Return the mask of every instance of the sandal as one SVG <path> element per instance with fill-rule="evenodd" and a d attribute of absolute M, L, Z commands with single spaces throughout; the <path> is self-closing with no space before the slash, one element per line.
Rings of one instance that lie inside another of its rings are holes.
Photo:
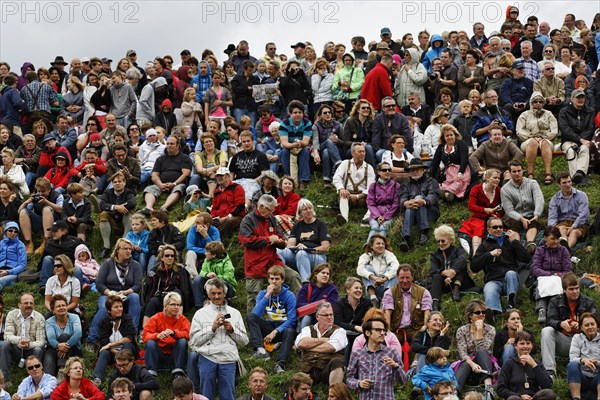
<path fill-rule="evenodd" d="M 551 173 L 546 173 L 544 183 L 547 185 L 549 185 L 553 183 L 553 177 Z"/>
<path fill-rule="evenodd" d="M 528 176 L 526 176 L 530 179 L 535 180 L 535 175 L 532 173 L 528 173 Z"/>

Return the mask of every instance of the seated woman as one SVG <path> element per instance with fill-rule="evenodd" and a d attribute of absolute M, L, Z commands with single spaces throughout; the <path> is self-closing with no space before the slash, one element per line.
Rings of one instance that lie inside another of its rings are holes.
<path fill-rule="evenodd" d="M 453 202 L 455 198 L 462 199 L 465 195 L 466 191 L 470 184 L 471 180 L 471 171 L 468 162 L 468 147 L 462 139 L 461 135 L 453 125 L 445 124 L 440 128 L 439 145 L 435 152 L 431 166 L 431 175 L 439 182 L 443 197 L 448 202 Z"/>
<path fill-rule="evenodd" d="M 467 382 L 478 386 L 482 380 L 485 384 L 485 392 L 489 399 L 494 398 L 494 390 L 492 384 L 492 375 L 497 372 L 498 368 L 496 361 L 492 354 L 492 345 L 495 334 L 495 327 L 484 323 L 487 307 L 483 301 L 474 298 L 467 305 L 465 311 L 465 316 L 469 323 L 458 328 L 456 334 L 456 340 L 459 359 L 452 364 L 454 369 L 458 385 L 458 390 L 462 391 Z"/>
<path fill-rule="evenodd" d="M 301 101 L 295 100 L 291 100 L 288 106 L 289 117 L 283 119 L 280 124 L 280 134 L 282 150 L 281 149 L 280 157 L 285 175 L 290 175 L 291 167 L 290 168 L 291 155 L 297 156 L 298 170 L 298 178 L 300 190 L 304 190 L 305 185 L 310 181 L 310 158 L 311 154 L 310 149 L 310 144 L 312 133 L 312 125 L 308 118 L 304 115 L 304 105 Z M 290 77 L 289 81 L 294 81 Z"/>
<path fill-rule="evenodd" d="M 148 237 L 148 253 L 149 257 L 148 266 L 148 271 L 154 270 L 156 267 L 156 258 L 158 254 L 160 246 L 166 244 L 173 244 L 180 255 L 183 250 L 187 241 L 179 229 L 173 225 L 169 223 L 169 215 L 167 211 L 161 210 L 153 210 L 150 214 L 150 220 L 152 227 Z"/>
<path fill-rule="evenodd" d="M 501 218 L 504 213 L 501 206 L 501 200 L 499 183 L 502 175 L 498 169 L 487 169 L 483 176 L 484 182 L 476 185 L 472 187 L 469 195 L 468 208 L 472 213 L 471 217 L 464 222 L 458 231 L 470 237 L 472 242 L 471 247 L 466 244 L 462 244 L 469 256 L 474 255 L 481 244 L 484 236 L 486 236 L 486 223 L 489 217 L 495 217 Z"/>
<path fill-rule="evenodd" d="M 501 368 L 497 387 L 499 396 L 503 399 L 512 400 L 534 399 L 545 400 L 554 400 L 558 397 L 552 389 L 552 379 L 542 364 L 540 364 L 530 355 L 532 348 L 533 338 L 529 333 L 522 331 L 515 336 L 515 346 L 518 353 L 506 361 Z"/>
<path fill-rule="evenodd" d="M 52 300 L 55 295 L 63 295 L 67 304 L 67 311 L 71 313 L 80 314 L 79 301 L 81 294 L 81 285 L 79 280 L 74 277 L 74 266 L 70 258 L 66 255 L 60 255 L 54 257 L 54 275 L 50 277 L 46 283 L 45 290 L 45 306 L 47 310 L 45 317 L 48 319 L 53 315 Z"/>
<path fill-rule="evenodd" d="M 395 179 L 408 177 L 408 170 L 406 169 L 414 156 L 405 149 L 406 141 L 403 135 L 395 134 L 390 137 L 390 138 L 388 142 L 391 150 L 386 150 L 382 156 L 382 162 L 391 166 L 392 178 Z"/>
<path fill-rule="evenodd" d="M 347 356 L 346 361 L 348 361 L 353 342 L 358 335 L 362 333 L 362 325 L 365 314 L 372 306 L 371 302 L 367 298 L 363 296 L 363 286 L 360 279 L 355 277 L 348 277 L 345 282 L 344 287 L 346 293 L 346 297 L 339 298 L 334 307 L 334 323 L 346 330 L 348 341 L 348 345 L 346 353 Z"/>
<path fill-rule="evenodd" d="M 15 152 L 6 146 L 2 151 L 2 164 L 0 167 L 0 177 L 7 176 L 18 189 L 19 197 L 22 199 L 30 195 L 30 191 L 26 181 L 26 176 L 22 166 L 15 163 Z"/>
<path fill-rule="evenodd" d="M 123 301 L 120 296 L 114 295 L 110 295 L 106 298 L 105 309 L 107 313 L 106 317 L 100 321 L 99 330 L 99 340 L 100 348 L 97 361 L 92 376 L 92 380 L 96 386 L 100 386 L 105 376 L 107 366 L 114 361 L 116 353 L 123 349 L 129 349 L 137 359 L 139 352 L 138 345 L 136 339 L 136 329 L 133 324 L 131 316 L 124 314 Z"/>
<path fill-rule="evenodd" d="M 561 236 L 559 228 L 555 226 L 550 226 L 545 228 L 544 233 L 544 243 L 536 249 L 530 265 L 531 274 L 537 279 L 544 277 L 556 276 L 560 277 L 573 270 L 570 253 L 566 247 L 560 244 L 560 240 Z M 538 315 L 538 322 L 545 325 L 548 305 L 552 296 L 541 297 L 536 283 L 535 295 L 536 303 L 535 308 Z M 562 285 L 559 279 L 557 279 L 557 294 L 562 293 Z"/>
<path fill-rule="evenodd" d="M 51 400 L 105 400 L 106 398 L 105 394 L 92 383 L 92 381 L 87 378 L 83 377 L 85 370 L 83 359 L 80 357 L 70 357 L 66 362 L 64 369 L 65 376 L 65 380 L 55 388 L 50 397 Z"/>
<path fill-rule="evenodd" d="M 532 338 L 534 337 L 533 333 L 529 330 L 523 328 L 521 314 L 520 310 L 516 309 L 510 309 L 505 312 L 504 317 L 504 325 L 502 329 L 497 332 L 494 338 L 493 353 L 500 366 L 501 366 L 510 358 L 516 355 L 515 339 L 518 333 L 524 331 L 530 334 Z M 530 353 L 535 355 L 537 349 L 534 341 Z"/>
<path fill-rule="evenodd" d="M 449 320 L 444 323 L 444 318 L 441 312 L 437 311 L 432 311 L 430 314 L 426 324 L 428 326 L 426 330 L 418 332 L 413 339 L 411 345 L 411 351 L 415 353 L 417 363 L 416 366 L 415 373 L 417 373 L 425 366 L 427 354 L 430 348 L 437 347 L 448 350 L 451 344 L 451 338 L 447 335 L 450 324 Z"/>
<path fill-rule="evenodd" d="M 178 263 L 178 255 L 175 246 L 168 244 L 160 245 L 158 254 L 156 268 L 147 276 L 144 287 L 144 311 L 143 326 L 145 326 L 149 319 L 158 312 L 163 311 L 163 299 L 166 293 L 175 292 L 181 296 L 183 309 L 185 311 L 189 310 L 192 306 L 193 296 L 191 290 L 191 282 L 188 271 L 183 266 Z"/>
<path fill-rule="evenodd" d="M 574 335 L 570 345 L 569 358 L 570 362 L 567 366 L 567 380 L 572 400 L 584 398 L 597 398 L 598 393 L 600 393 L 600 375 L 598 365 L 600 358 L 600 335 L 598 329 L 600 321 L 596 315 L 587 311 L 581 315 L 579 321 L 582 332 Z"/>
<path fill-rule="evenodd" d="M 308 282 L 313 266 L 327 262 L 327 253 L 330 247 L 331 239 L 325 222 L 316 218 L 316 214 L 312 202 L 307 199 L 301 199 L 298 204 L 297 215 L 298 222 L 293 227 L 287 242 L 287 247 L 281 250 L 277 250 L 278 255 L 282 258 L 286 265 L 296 269 L 299 273 L 303 282 Z"/>
<path fill-rule="evenodd" d="M 469 274 L 467 266 L 467 261 L 463 249 L 458 246 L 454 246 L 455 238 L 454 230 L 449 225 L 442 225 L 434 230 L 434 236 L 439 249 L 430 254 L 430 276 L 432 280 L 431 287 L 431 295 L 433 300 L 432 309 L 439 310 L 442 293 L 452 291 L 452 296 L 454 301 L 459 301 L 461 287 L 467 288 L 471 288 L 475 285 Z"/>
<path fill-rule="evenodd" d="M 268 171 L 263 171 L 258 179 L 260 185 L 260 189 L 255 191 L 252 196 L 252 209 L 256 208 L 258 201 L 263 194 L 268 194 L 274 197 L 274 198 L 278 198 L 280 193 L 279 190 L 279 178 L 276 173 L 270 170 L 266 170 Z"/>
<path fill-rule="evenodd" d="M 202 144 L 202 149 L 195 152 L 194 159 L 194 168 L 192 176 L 189 183 L 191 185 L 197 185 L 203 192 L 212 197 L 217 186 L 215 172 L 219 167 L 227 165 L 227 152 L 217 148 L 217 140 L 215 136 L 207 132 L 202 134 L 199 140 Z"/>
<path fill-rule="evenodd" d="M 82 335 L 82 327 L 80 319 L 78 315 L 67 312 L 67 299 L 61 294 L 52 295 L 50 302 L 50 307 L 54 316 L 46 321 L 46 327 L 47 345 L 44 354 L 44 368 L 45 372 L 56 377 L 59 368 L 63 367 L 67 358 L 75 356 L 83 356 L 81 341 Z"/>
<path fill-rule="evenodd" d="M 326 262 L 316 266 L 309 277 L 309 281 L 303 285 L 299 292 L 296 304 L 297 310 L 306 305 L 323 300 L 328 301 L 334 308 L 338 298 L 338 291 L 331 278 L 331 267 Z M 304 327 L 315 324 L 316 320 L 313 314 L 303 316 L 297 315 L 300 320 L 298 330 L 301 331 Z"/>
<path fill-rule="evenodd" d="M 295 192 L 296 186 L 295 180 L 290 176 L 284 175 L 279 181 L 279 191 L 280 195 L 276 197 L 278 205 L 276 207 L 273 213 L 279 226 L 282 230 L 286 238 L 290 235 L 292 227 L 294 226 L 295 218 L 298 208 L 298 204 L 301 198 L 299 194 Z"/>
<path fill-rule="evenodd" d="M 380 162 L 377 167 L 378 179 L 370 185 L 367 195 L 366 202 L 370 214 L 369 219 L 370 230 L 367 241 L 375 234 L 380 234 L 386 237 L 392 223 L 392 220 L 396 215 L 400 208 L 399 198 L 400 188 L 400 184 L 391 178 L 392 168 L 390 164 L 385 162 Z"/>
<path fill-rule="evenodd" d="M 361 142 L 365 144 L 366 156 L 365 161 L 373 167 L 376 167 L 376 162 L 375 153 L 372 146 L 373 122 L 375 115 L 374 110 L 369 101 L 362 99 L 355 102 L 349 117 L 344 125 L 344 130 L 341 138 L 344 142 L 345 154 L 343 154 L 343 159 L 350 159 L 352 156 L 351 151 L 352 143 L 357 142 Z M 334 103 L 334 110 L 342 110 L 341 115 L 344 111 Z M 340 116 L 337 114 L 336 119 Z"/>
<path fill-rule="evenodd" d="M 359 258 L 357 269 L 357 274 L 361 277 L 371 301 L 374 307 L 378 308 L 382 297 L 385 291 L 398 283 L 397 274 L 399 263 L 397 258 L 394 254 L 387 238 L 380 234 L 375 234 L 370 237 L 368 242 L 365 246 L 365 251 Z"/>
<path fill-rule="evenodd" d="M 219 241 L 211 241 L 205 245 L 205 259 L 197 276 L 193 279 L 192 286 L 194 301 L 196 308 L 203 307 L 205 299 L 205 283 L 210 279 L 219 277 L 224 282 L 227 287 L 226 299 L 230 299 L 236 296 L 237 282 L 235 276 L 235 270 L 229 256 L 225 250 L 223 243 Z"/>
<path fill-rule="evenodd" d="M 330 187 L 335 167 L 341 162 L 344 151 L 344 143 L 340 138 L 343 128 L 341 124 L 333 118 L 333 107 L 327 104 L 323 104 L 319 109 L 317 113 L 318 117 L 312 128 L 312 132 L 313 141 L 312 148 L 314 159 L 316 164 L 321 164 L 323 169 L 323 182 Z M 315 73 L 314 77 L 319 75 Z"/>
<path fill-rule="evenodd" d="M 22 203 L 21 198 L 20 200 L 18 189 L 8 177 L 0 177 L 0 224 L 4 224 L 9 221 L 19 221 L 19 215 L 18 210 Z"/>
<path fill-rule="evenodd" d="M 52 161 L 55 166 L 47 171 L 44 177 L 49 180 L 55 191 L 61 194 L 65 194 L 70 180 L 77 172 L 75 169 L 71 168 L 69 156 L 65 151 L 59 151 L 51 157 Z"/>

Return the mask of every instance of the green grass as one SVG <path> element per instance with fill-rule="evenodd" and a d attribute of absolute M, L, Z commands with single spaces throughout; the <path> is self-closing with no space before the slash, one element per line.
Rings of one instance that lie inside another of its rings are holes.
<path fill-rule="evenodd" d="M 343 283 L 348 276 L 355 276 L 358 258 L 363 252 L 363 246 L 370 228 L 358 226 L 365 210 L 351 210 L 349 223 L 343 226 L 338 226 L 335 221 L 336 212 L 329 207 L 336 197 L 334 192 L 325 190 L 319 175 L 315 174 L 311 183 L 303 196 L 312 200 L 318 214 L 327 224 L 333 241 L 328 260 L 333 269 L 332 274 L 342 297 Z M 417 279 L 426 278 L 429 270 L 429 253 L 437 249 L 433 239 L 424 246 L 418 246 L 408 253 L 401 253 L 397 250 L 401 241 L 398 224 L 394 224 L 389 236 L 396 255 L 401 263 L 411 263 L 417 270 Z M 580 275 L 585 272 L 600 273 L 600 268 L 597 261 L 600 255 L 600 239 L 595 237 L 591 245 L 578 250 L 575 255 L 581 259 L 580 263 L 574 266 L 576 274 Z M 451 322 L 450 333 L 453 336 L 457 328 L 466 323 L 463 316 L 463 310 L 467 303 L 475 295 L 465 295 L 459 303 L 455 303 L 446 295 L 442 301 L 442 310 L 447 319 Z M 466 202 L 449 205 L 442 203 L 441 208 L 441 218 L 437 221 L 436 226 L 446 223 L 458 230 L 461 224 L 470 214 L 466 207 Z M 293 353 L 288 363 L 288 373 L 270 376 L 270 385 L 267 392 L 272 398 L 281 398 L 283 391 L 282 387 L 299 368 L 299 358 Z M 534 303 L 530 301 L 526 289 L 521 289 L 518 306 L 524 313 L 523 325 L 538 333 L 542 327 L 536 323 L 537 317 L 534 311 Z M 37 287 L 20 283 L 4 290 L 6 310 L 16 307 L 18 293 L 25 290 L 34 291 L 36 295 L 37 310 L 43 312 L 43 297 L 37 294 Z M 236 269 L 236 276 L 239 282 L 243 283 L 243 252 L 236 237 L 224 243 Z M 240 350 L 240 355 L 248 371 L 256 366 L 261 366 L 271 372 L 275 361 L 259 361 L 251 359 L 252 349 L 248 346 Z M 590 201 L 590 208 L 594 213 L 600 205 L 600 178 L 593 176 L 591 184 L 583 189 L 588 194 Z M 568 390 L 565 380 L 566 359 L 558 363 L 561 378 L 555 381 L 554 388 L 560 398 L 568 398 Z M 556 184 L 545 186 L 543 182 L 543 169 L 538 162 L 536 173 L 546 200 L 546 207 L 551 197 L 559 189 Z M 91 322 L 96 306 L 97 294 L 90 293 L 81 299 L 85 309 L 85 317 Z M 157 399 L 171 399 L 170 389 L 170 377 L 168 373 L 160 373 L 161 388 L 157 395 Z M 246 307 L 245 296 L 245 285 L 239 284 L 237 296 L 230 304 L 245 314 Z M 101 251 L 102 245 L 98 229 L 95 230 L 87 242 L 96 256 Z M 409 399 L 411 384 L 397 388 L 396 399 Z M 553 171 L 568 170 L 563 157 L 556 157 L 553 162 Z M 237 383 L 237 396 L 247 391 L 247 378 L 240 378 Z M 327 397 L 327 387 L 317 384 L 314 389 L 322 399 Z M 93 355 L 86 352 L 86 361 L 88 376 L 93 368 Z M 25 375 L 25 371 L 19 370 L 13 376 L 13 382 L 17 384 Z M 179 205 L 170 215 L 171 221 L 182 217 Z M 587 291 L 585 294 L 600 302 L 600 297 L 596 291 Z M 483 283 L 483 273 L 472 276 L 479 285 Z M 142 195 L 138 194 L 138 208 L 143 204 Z M 32 258 L 30 264 L 36 266 L 38 259 Z M 187 315 L 190 319 L 194 316 L 192 310 Z M 457 357 L 455 349 L 450 359 Z M 496 329 L 500 328 L 502 324 L 496 323 Z M 536 359 L 542 358 L 538 352 Z M 16 390 L 14 385 L 10 392 Z"/>

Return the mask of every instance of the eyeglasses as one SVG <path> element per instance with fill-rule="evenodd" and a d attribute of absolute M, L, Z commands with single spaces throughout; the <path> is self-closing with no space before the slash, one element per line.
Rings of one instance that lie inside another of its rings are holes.
<path fill-rule="evenodd" d="M 535 104 L 541 104 L 544 102 L 540 100 L 533 100 L 532 103 Z"/>
<path fill-rule="evenodd" d="M 87 126 L 95 126 L 98 124 L 94 123 L 88 123 Z"/>
<path fill-rule="evenodd" d="M 137 127 L 131 127 L 130 130 L 133 131 L 139 131 L 139 128 Z"/>
<path fill-rule="evenodd" d="M 440 244 L 445 244 L 446 242 L 447 241 L 442 239 L 440 240 L 435 241 Z"/>
<path fill-rule="evenodd" d="M 82 370 L 85 368 L 81 367 L 77 366 L 78 367 L 71 367 L 70 370 Z"/>
<path fill-rule="evenodd" d="M 383 105 L 384 108 L 394 108 L 395 106 L 395 104 L 386 104 L 388 105 Z"/>
<path fill-rule="evenodd" d="M 386 169 L 381 169 L 378 171 L 383 172 L 389 172 L 393 171 L 389 168 L 384 168 Z"/>
<path fill-rule="evenodd" d="M 555 51 L 551 50 L 545 50 L 544 53 L 552 53 Z"/>
<path fill-rule="evenodd" d="M 503 50 L 509 51 L 512 49 L 509 47 L 502 47 Z"/>
<path fill-rule="evenodd" d="M 346 110 L 340 109 L 336 109 L 335 111 L 334 109 L 334 113 L 342 113 Z"/>
<path fill-rule="evenodd" d="M 169 304 L 168 305 L 168 306 L 175 307 L 179 307 L 182 305 L 179 303 L 171 303 Z"/>
<path fill-rule="evenodd" d="M 477 315 L 484 315 L 485 313 L 485 311 L 477 310 L 478 311 L 473 311 L 472 314 Z"/>
<path fill-rule="evenodd" d="M 550 70 L 554 71 L 556 69 L 553 67 L 548 67 L 550 68 L 545 68 L 545 70 L 549 71 Z"/>
<path fill-rule="evenodd" d="M 11 233 L 16 233 L 19 232 L 15 229 L 7 229 L 6 232 Z"/>
<path fill-rule="evenodd" d="M 29 366 L 28 365 L 27 370 L 31 371 L 35 369 L 41 368 L 41 364 L 37 364 L 33 365 Z"/>
<path fill-rule="evenodd" d="M 274 48 L 268 48 L 268 50 L 272 51 L 276 51 L 278 49 Z"/>
<path fill-rule="evenodd" d="M 322 115 L 330 115 L 331 113 L 331 111 L 324 111 L 323 110 Z"/>
<path fill-rule="evenodd" d="M 489 227 L 492 229 L 501 229 L 504 227 L 501 225 L 494 225 Z"/>
<path fill-rule="evenodd" d="M 123 364 L 116 363 L 115 366 L 119 369 L 127 367 L 132 361 L 128 361 L 127 363 Z"/>
<path fill-rule="evenodd" d="M 63 264 L 54 264 L 54 268 L 62 268 L 63 266 Z"/>
<path fill-rule="evenodd" d="M 374 331 L 381 334 L 387 333 L 387 329 L 383 328 L 372 328 L 371 331 Z"/>
<path fill-rule="evenodd" d="M 175 256 L 175 254 L 164 254 L 163 257 L 166 258 L 174 258 Z"/>
<path fill-rule="evenodd" d="M 334 316 L 334 314 L 332 313 L 330 314 L 318 314 L 319 316 L 327 318 L 333 318 Z"/>

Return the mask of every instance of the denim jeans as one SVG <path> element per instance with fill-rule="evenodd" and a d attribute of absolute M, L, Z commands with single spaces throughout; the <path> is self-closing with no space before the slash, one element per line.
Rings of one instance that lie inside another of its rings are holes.
<path fill-rule="evenodd" d="M 87 340 L 88 343 L 92 343 L 97 342 L 99 333 L 98 330 L 100 321 L 107 317 L 107 311 L 105 305 L 107 296 L 101 294 L 98 299 L 98 307 L 91 324 Z M 127 309 L 128 314 L 132 317 L 132 322 L 137 332 L 138 329 L 141 310 L 140 298 L 137 293 L 132 293 L 127 296 L 123 306 Z"/>
<path fill-rule="evenodd" d="M 501 366 L 510 358 L 517 354 L 517 352 L 514 346 L 512 345 L 506 344 L 502 352 L 501 358 L 502 359 L 498 360 L 500 366 Z"/>
<path fill-rule="evenodd" d="M 298 180 L 301 182 L 306 182 L 310 181 L 310 152 L 308 148 L 303 148 L 297 156 L 298 160 Z M 290 175 L 290 150 L 285 148 L 281 150 L 280 157 L 285 175 Z"/>
<path fill-rule="evenodd" d="M 140 181 L 142 185 L 142 186 L 147 182 L 148 182 L 151 176 L 152 172 L 152 170 L 142 170 L 141 172 Z"/>
<path fill-rule="evenodd" d="M 217 386 L 220 400 L 235 400 L 235 379 L 237 364 L 236 362 L 219 364 L 213 362 L 201 355 L 200 354 L 198 362 L 198 368 L 201 372 L 200 379 L 200 394 L 201 394 L 209 399 L 216 399 L 215 395 Z"/>
<path fill-rule="evenodd" d="M 375 289 L 376 295 L 381 300 L 386 290 L 391 288 L 398 284 L 398 280 L 395 275 L 393 279 L 388 280 L 382 285 L 375 287 L 375 283 L 371 280 L 367 278 L 363 278 L 361 279 L 366 289 L 372 287 Z M 370 264 L 367 264 L 365 267 L 368 272 L 375 274 L 375 273 Z"/>
<path fill-rule="evenodd" d="M 512 271 L 507 271 L 502 281 L 490 281 L 485 284 L 484 289 L 484 301 L 491 310 L 501 312 L 502 310 L 502 306 L 500 296 L 502 292 L 506 293 L 507 297 L 514 293 L 515 299 L 519 288 L 520 282 L 518 272 L 510 270 Z"/>
<path fill-rule="evenodd" d="M 139 252 L 133 252 L 132 257 L 135 260 L 140 264 L 142 269 L 143 275 L 146 275 L 148 262 L 148 253 Z"/>
<path fill-rule="evenodd" d="M 43 258 L 41 271 L 40 272 L 40 283 L 39 281 L 40 286 L 45 286 L 49 278 L 54 275 L 54 257 L 48 255 Z M 83 273 L 80 267 L 75 266 L 73 272 L 73 276 L 78 279 L 81 285 L 84 283 L 83 278 Z"/>
<path fill-rule="evenodd" d="M 577 383 L 581 384 L 581 394 L 588 391 L 591 392 L 596 392 L 598 384 L 600 386 L 600 373 L 597 373 L 595 377 L 589 377 L 583 374 L 581 370 L 581 365 L 576 361 L 570 361 L 567 366 L 567 383 Z"/>
<path fill-rule="evenodd" d="M 18 276 L 16 275 L 5 275 L 7 276 L 0 277 L 0 293 L 1 293 L 4 287 L 9 286 L 17 282 Z"/>
<path fill-rule="evenodd" d="M 104 380 L 104 379 L 108 365 L 114 361 L 114 355 L 111 351 L 107 350 L 101 350 L 99 353 L 94 370 L 93 371 L 92 376 L 101 379 L 99 380 Z M 127 342 L 122 345 L 122 349 L 128 349 L 134 352 L 135 347 L 133 343 Z"/>
<path fill-rule="evenodd" d="M 29 190 L 33 192 L 34 187 L 34 183 L 37 177 L 37 174 L 34 172 L 27 172 L 25 175 L 25 179 L 27 186 L 31 189 Z"/>
<path fill-rule="evenodd" d="M 310 314 L 303 317 L 299 318 L 298 328 L 297 331 L 301 333 L 302 329 L 308 326 L 313 325 L 317 322 L 315 316 L 311 314 Z"/>
<path fill-rule="evenodd" d="M 240 108 L 233 108 L 233 115 L 237 123 L 240 124 L 240 120 L 242 116 L 247 115 L 251 120 L 251 126 L 254 127 L 256 122 L 257 115 L 257 111 L 250 111 L 246 109 Z"/>
<path fill-rule="evenodd" d="M 154 340 L 147 341 L 144 356 L 145 365 L 148 370 L 156 372 L 160 369 L 165 369 L 165 367 L 173 367 L 173 369 L 180 369 L 184 372 L 187 365 L 187 351 L 188 343 L 186 339 L 182 338 L 176 340 L 176 341 L 171 354 L 164 354 L 159 347 L 158 342 Z"/>
<path fill-rule="evenodd" d="M 422 231 L 430 228 L 430 224 L 428 211 L 427 206 L 422 206 L 416 209 L 405 209 L 402 230 L 402 237 L 410 237 L 412 228 L 414 225 L 418 225 L 419 231 Z"/>
<path fill-rule="evenodd" d="M 315 254 L 300 250 L 296 252 L 286 248 L 287 249 L 278 249 L 277 252 L 287 266 L 297 270 L 301 277 L 302 282 L 307 282 L 314 266 L 327 262 L 327 256 L 324 254 Z"/>
<path fill-rule="evenodd" d="M 341 162 L 341 156 L 339 147 L 332 141 L 329 139 L 324 142 L 320 144 L 321 162 L 323 170 L 323 179 L 327 181 L 331 181 L 333 172 L 333 169 L 335 165 Z"/>
<path fill-rule="evenodd" d="M 372 235 L 377 233 L 386 236 L 391 226 L 393 220 L 389 220 L 385 221 L 381 224 L 378 222 L 376 218 L 373 218 L 373 219 L 369 221 L 370 229 L 369 235 L 368 236 L 367 241 L 368 243 Z"/>
<path fill-rule="evenodd" d="M 248 326 L 249 341 L 254 350 L 259 347 L 263 347 L 263 341 L 264 337 L 271 333 L 274 329 L 283 324 L 286 321 L 267 321 L 262 317 L 254 313 L 249 313 L 246 318 Z M 278 355 L 277 361 L 285 364 L 288 358 L 296 336 L 296 330 L 292 327 L 279 332 L 274 338 L 273 343 L 280 342 L 282 343 Z"/>
<path fill-rule="evenodd" d="M 186 372 L 188 377 L 192 382 L 194 388 L 194 392 L 200 391 L 200 375 L 198 367 L 199 354 L 195 351 L 191 351 L 188 355 L 188 361 L 187 368 Z"/>

